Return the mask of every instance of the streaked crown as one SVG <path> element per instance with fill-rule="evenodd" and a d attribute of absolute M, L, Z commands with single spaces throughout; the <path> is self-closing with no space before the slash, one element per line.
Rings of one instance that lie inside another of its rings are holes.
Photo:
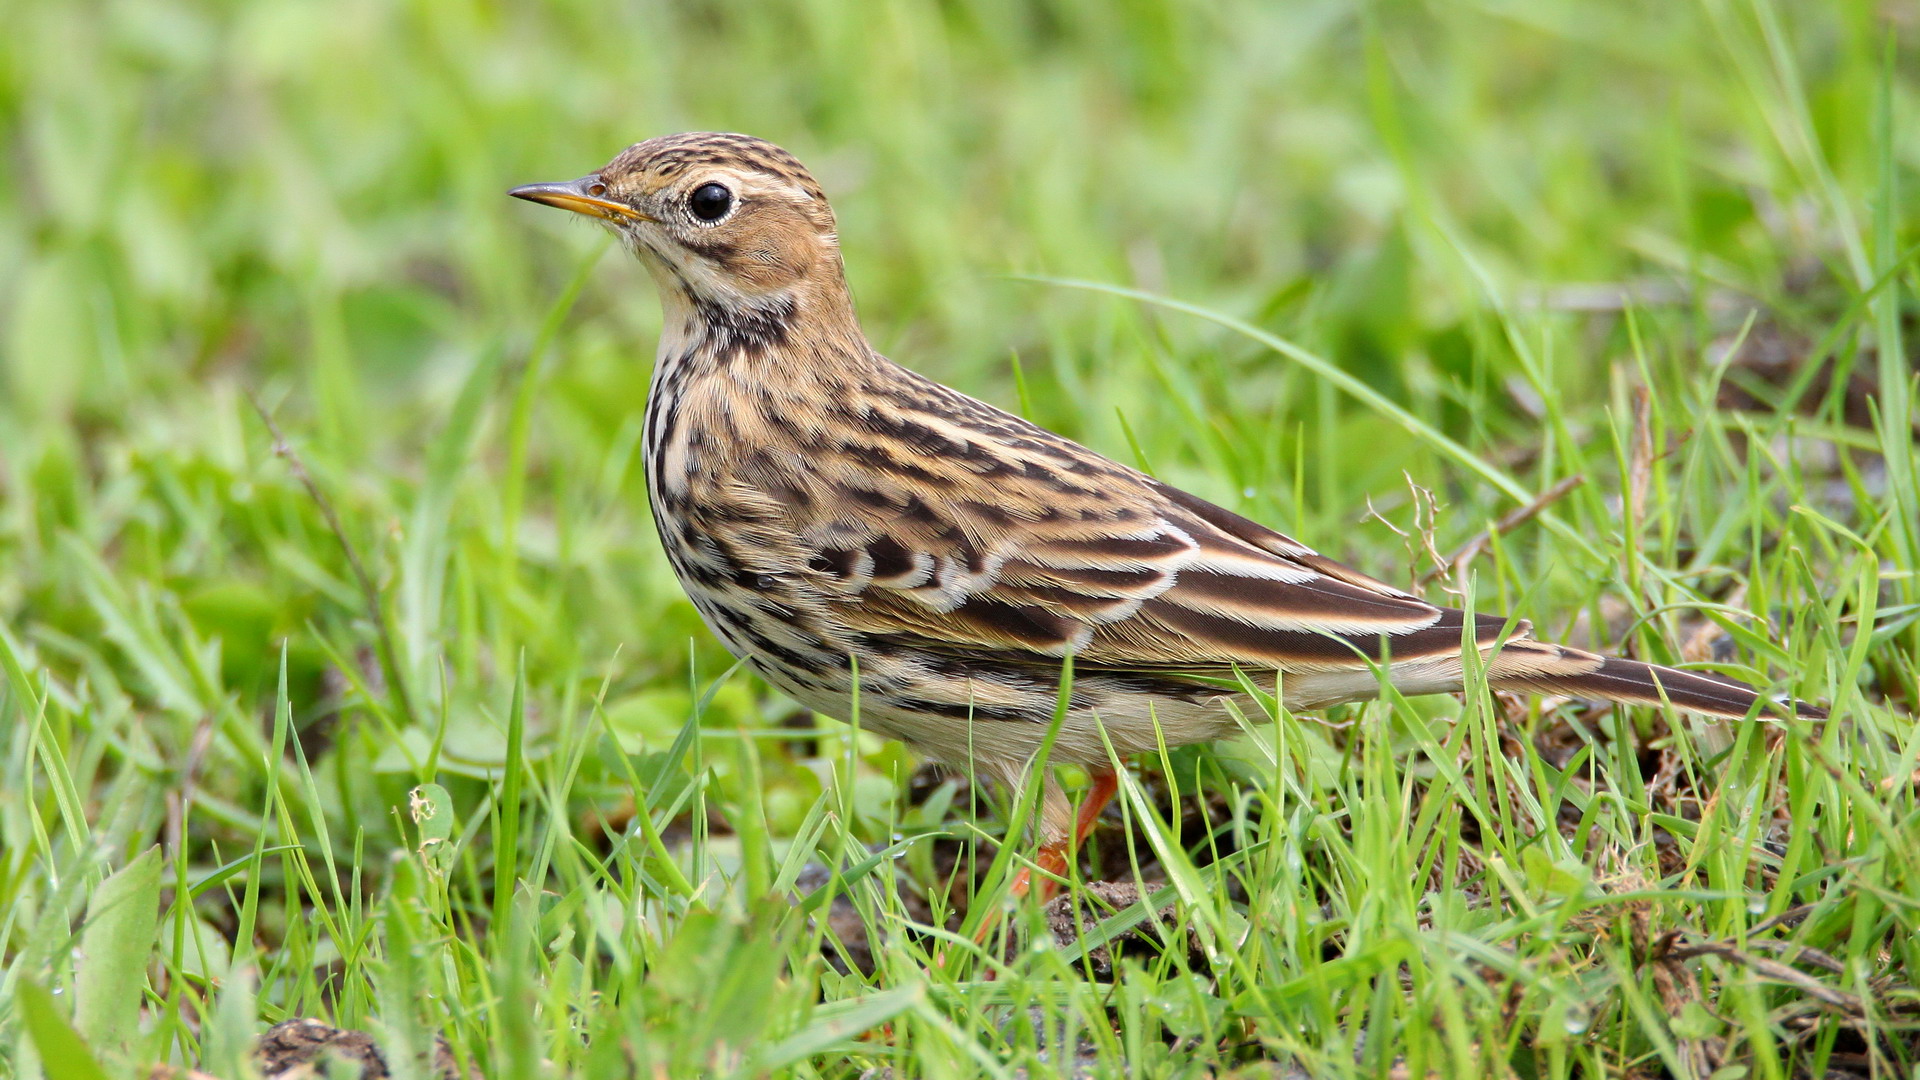
<path fill-rule="evenodd" d="M 602 172 L 613 177 L 653 177 L 662 182 L 705 169 L 715 169 L 740 174 L 756 174 L 791 185 L 824 206 L 827 199 L 815 180 L 798 159 L 780 146 L 752 136 L 730 133 L 696 132 L 662 136 L 633 145 L 616 156 Z"/>

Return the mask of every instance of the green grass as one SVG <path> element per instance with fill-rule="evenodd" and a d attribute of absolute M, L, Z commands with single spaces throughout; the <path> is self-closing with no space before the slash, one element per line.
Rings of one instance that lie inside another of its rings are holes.
<path fill-rule="evenodd" d="M 255 1033 L 306 1014 L 421 1049 L 439 1032 L 486 1076 L 1051 1075 L 1072 1069 L 1190 1076 L 1284 1060 L 1314 1076 L 1647 1076 L 1913 1075 L 1920 1017 L 1920 733 L 1920 481 L 1914 464 L 1917 28 L 1901 6 L 1872 0 L 1182 5 L 1159 0 L 747 5 L 14 0 L 0 20 L 0 1075 L 135 1076 L 157 1061 L 238 1077 Z M 1139 762 L 1102 861 L 1168 884 L 1153 919 L 1179 948 L 1127 957 L 1120 980 L 1093 979 L 1077 945 L 990 955 L 961 931 L 913 932 L 939 841 L 990 857 L 1017 804 L 954 786 L 909 799 L 905 751 L 811 718 L 731 667 L 679 593 L 647 522 L 637 440 L 658 315 L 647 279 L 596 232 L 503 197 L 511 184 L 579 175 L 638 138 L 699 127 L 753 131 L 793 148 L 834 196 L 861 313 L 882 351 L 1402 583 L 1482 530 L 1573 476 L 1584 481 L 1487 547 L 1452 587 L 1556 636 L 1671 662 L 1704 624 L 1730 644 L 1719 669 L 1832 704 L 1835 721 L 1712 726 L 1561 704 L 1518 714 L 1483 694 L 1343 709 L 1335 717 L 1250 716 L 1245 740 Z M 827 965 L 820 916 L 837 895 L 854 904 L 877 942 L 871 977 Z M 1211 795 L 1212 828 L 1179 830 L 1170 809 Z"/>

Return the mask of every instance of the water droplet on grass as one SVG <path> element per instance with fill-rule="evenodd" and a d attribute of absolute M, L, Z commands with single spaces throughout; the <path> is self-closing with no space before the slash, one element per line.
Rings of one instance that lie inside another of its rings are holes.
<path fill-rule="evenodd" d="M 1572 1005 L 1567 1008 L 1563 1018 L 1563 1027 L 1570 1035 L 1580 1035 L 1586 1032 L 1590 1024 L 1590 1017 L 1585 1007 L 1580 1005 Z"/>

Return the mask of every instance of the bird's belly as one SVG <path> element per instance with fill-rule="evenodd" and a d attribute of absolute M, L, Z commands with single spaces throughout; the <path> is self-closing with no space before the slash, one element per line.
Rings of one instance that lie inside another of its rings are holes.
<path fill-rule="evenodd" d="M 1238 733 L 1233 716 L 1220 699 L 1190 700 L 1129 693 L 1122 697 L 1103 697 L 1100 704 L 1069 709 L 1062 718 L 1047 759 L 1054 764 L 1105 765 L 1115 756 L 1123 757 L 1152 750 L 1218 740 Z M 904 741 L 925 756 L 954 765 L 974 764 L 994 775 L 1009 779 L 1023 775 L 1052 733 L 1051 713 L 1022 720 L 973 715 L 960 717 L 900 709 L 885 699 L 862 693 L 860 712 L 862 728 Z"/>
<path fill-rule="evenodd" d="M 1049 739 L 1057 706 L 1058 685 L 1035 692 L 1025 709 L 1007 706 L 1009 684 L 1029 684 L 1029 673 L 982 670 L 972 677 L 958 678 L 937 670 L 949 659 L 869 654 L 854 663 L 807 669 L 767 655 L 748 653 L 749 662 L 764 679 L 803 706 L 887 738 L 904 741 L 919 754 L 957 767 L 976 766 L 1004 780 L 1021 776 Z M 1104 765 L 1112 757 L 1214 740 L 1238 734 L 1237 724 L 1222 695 L 1169 696 L 1136 689 L 1105 687 L 1084 679 L 1072 695 L 1076 703 L 1063 714 L 1048 760 L 1056 764 Z M 1241 700 L 1241 715 L 1258 717 L 1258 705 Z"/>

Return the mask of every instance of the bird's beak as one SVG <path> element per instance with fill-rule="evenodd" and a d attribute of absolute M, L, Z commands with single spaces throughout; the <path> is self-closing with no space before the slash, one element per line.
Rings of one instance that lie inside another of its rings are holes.
<path fill-rule="evenodd" d="M 590 216 L 616 222 L 651 221 L 655 219 L 626 205 L 593 193 L 595 187 L 605 190 L 599 178 L 591 175 L 574 181 L 529 184 L 514 188 L 507 193 L 512 196 L 557 207 Z"/>

